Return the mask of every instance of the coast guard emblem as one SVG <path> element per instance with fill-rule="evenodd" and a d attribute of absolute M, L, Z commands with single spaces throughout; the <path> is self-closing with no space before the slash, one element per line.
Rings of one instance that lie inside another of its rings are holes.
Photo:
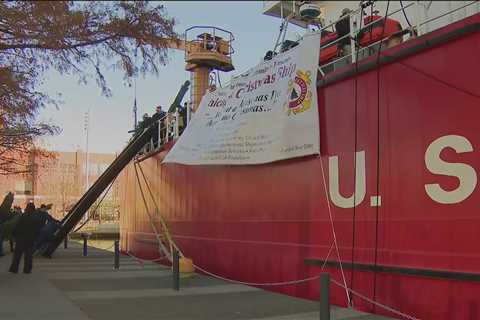
<path fill-rule="evenodd" d="M 289 81 L 288 86 L 288 90 L 289 98 L 286 104 L 285 109 L 288 115 L 301 113 L 307 110 L 311 107 L 312 93 L 310 89 L 311 80 L 310 76 L 311 76 L 310 70 L 305 72 L 298 70 L 296 74 L 294 79 Z"/>

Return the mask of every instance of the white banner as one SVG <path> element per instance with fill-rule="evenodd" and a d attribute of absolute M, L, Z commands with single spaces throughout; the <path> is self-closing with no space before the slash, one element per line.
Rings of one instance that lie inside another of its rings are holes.
<path fill-rule="evenodd" d="M 219 89 L 204 96 L 197 111 L 181 136 L 163 161 L 187 164 L 258 164 L 319 153 L 319 129 L 316 84 L 319 50 L 319 35 L 311 34 L 304 37 L 300 44 L 286 52 L 276 56 L 271 60 L 263 63 L 233 79 L 228 87 Z"/>

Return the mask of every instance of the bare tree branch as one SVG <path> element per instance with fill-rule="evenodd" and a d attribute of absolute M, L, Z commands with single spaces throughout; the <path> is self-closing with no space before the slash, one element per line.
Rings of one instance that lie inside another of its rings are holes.
<path fill-rule="evenodd" d="M 0 5 L 0 174 L 28 172 L 28 160 L 33 150 L 40 156 L 51 156 L 46 153 L 39 152 L 35 147 L 36 138 L 57 133 L 61 130 L 53 125 L 37 122 L 36 117 L 46 105 L 58 105 L 58 101 L 41 92 L 37 88 L 47 80 L 44 76 L 48 70 L 53 69 L 62 74 L 76 75 L 80 81 L 84 82 L 92 75 L 105 96 L 111 95 L 103 71 L 113 66 L 119 66 L 126 78 L 131 77 L 137 69 L 142 73 L 158 73 L 159 67 L 167 62 L 168 39 L 178 39 L 174 29 L 175 21 L 168 17 L 162 5 L 151 4 L 147 1 L 84 2 L 66 1 L 2 1 Z M 134 57 L 137 50 L 141 52 L 139 68 L 134 65 L 135 61 Z"/>

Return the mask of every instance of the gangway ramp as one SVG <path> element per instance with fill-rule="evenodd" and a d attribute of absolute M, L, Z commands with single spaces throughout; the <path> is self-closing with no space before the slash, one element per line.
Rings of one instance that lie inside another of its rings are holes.
<path fill-rule="evenodd" d="M 150 140 L 155 131 L 155 127 L 160 119 L 160 114 L 156 114 L 152 116 L 150 125 L 142 131 L 136 134 L 123 150 L 103 173 L 86 192 L 61 221 L 61 226 L 54 235 L 53 239 L 48 245 L 43 254 L 45 256 L 51 256 L 66 236 L 80 221 L 90 207 L 116 177 L 128 164 L 135 156 Z"/>

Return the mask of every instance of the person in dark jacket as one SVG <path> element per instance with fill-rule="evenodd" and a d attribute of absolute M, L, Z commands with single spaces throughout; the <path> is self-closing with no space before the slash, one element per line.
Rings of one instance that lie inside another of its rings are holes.
<path fill-rule="evenodd" d="M 23 213 L 20 207 L 16 206 L 11 211 L 10 216 L 11 217 L 0 226 L 1 230 L 0 231 L 2 234 L 3 238 L 9 240 L 10 244 L 10 251 L 12 252 L 14 251 L 14 247 L 13 245 L 14 241 L 13 236 L 13 231 L 18 223 Z"/>
<path fill-rule="evenodd" d="M 60 221 L 57 220 L 48 215 L 48 211 L 51 207 L 51 205 L 44 205 L 42 204 L 39 210 L 41 212 L 39 214 L 43 214 L 43 215 L 47 214 L 46 219 L 46 224 L 43 225 L 40 231 L 38 236 L 35 241 L 34 246 L 34 252 L 40 249 L 46 245 L 52 238 L 54 233 L 57 231 L 60 226 Z"/>
<path fill-rule="evenodd" d="M 40 231 L 47 221 L 54 220 L 47 212 L 40 210 L 36 210 L 33 203 L 29 203 L 26 208 L 20 220 L 13 231 L 13 235 L 16 243 L 11 265 L 9 272 L 14 273 L 18 273 L 18 271 L 20 260 L 23 254 L 25 255 L 23 273 L 31 273 L 33 265 L 33 248 L 35 240 L 39 236 Z"/>
<path fill-rule="evenodd" d="M 14 199 L 14 197 L 13 193 L 9 192 L 5 197 L 1 205 L 0 206 L 0 257 L 4 256 L 3 248 L 4 236 L 3 228 L 3 224 L 9 220 L 12 216 L 10 212 Z"/>

